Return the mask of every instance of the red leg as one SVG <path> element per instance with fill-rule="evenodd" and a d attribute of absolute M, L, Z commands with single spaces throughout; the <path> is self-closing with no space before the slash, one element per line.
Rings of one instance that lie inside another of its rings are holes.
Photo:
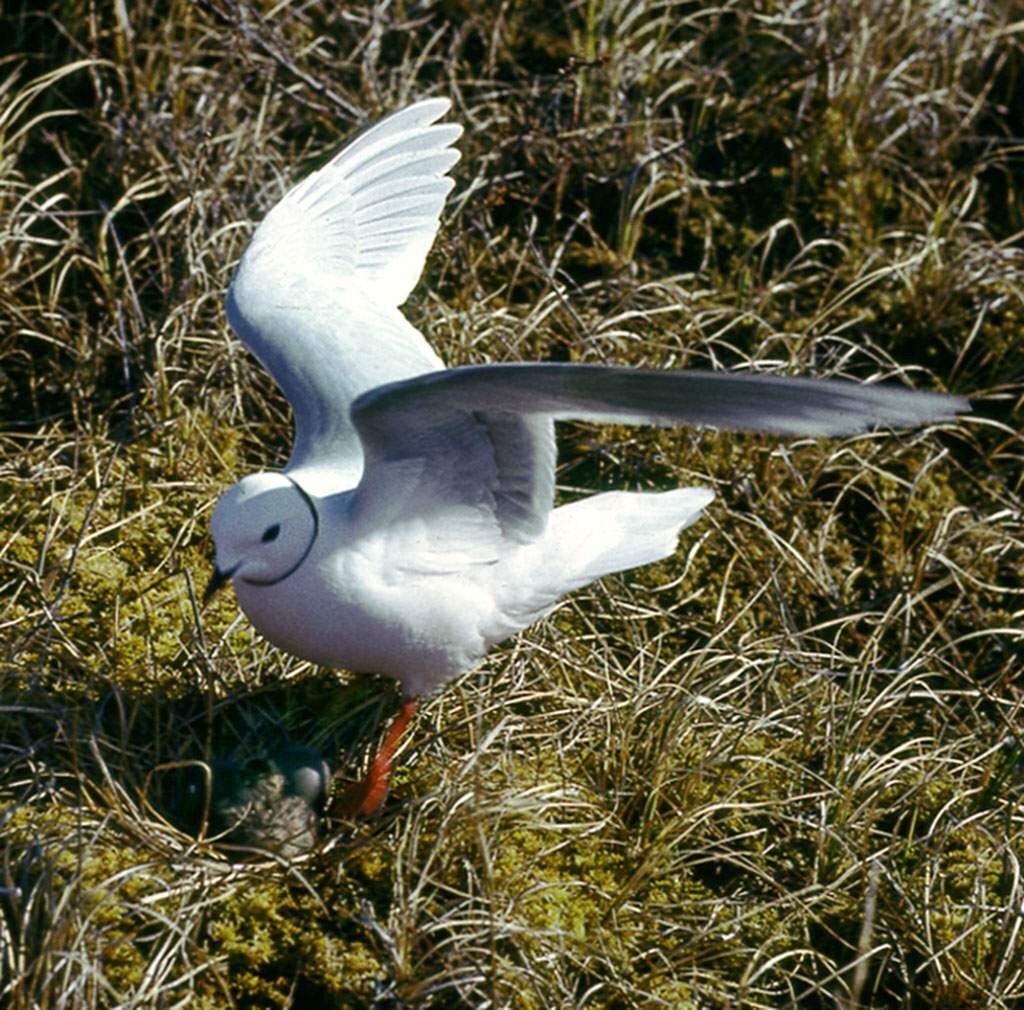
<path fill-rule="evenodd" d="M 388 791 L 394 753 L 400 740 L 416 710 L 418 700 L 410 698 L 404 700 L 398 715 L 390 728 L 369 769 L 365 778 L 349 787 L 338 802 L 336 808 L 340 813 L 350 816 L 369 815 L 377 811 L 383 803 Z"/>

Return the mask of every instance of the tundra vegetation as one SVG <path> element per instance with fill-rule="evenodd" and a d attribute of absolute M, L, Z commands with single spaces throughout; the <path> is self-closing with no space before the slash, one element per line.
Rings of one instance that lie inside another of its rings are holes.
<path fill-rule="evenodd" d="M 994 0 L 726 0 L 498 0 L 61 2 L 8 4 L 0 15 L 0 875 L 0 1003 L 15 1010 L 62 1008 L 406 1008 L 1013 1007 L 1024 999 L 1022 662 L 1024 463 L 1024 24 L 1016 4 Z M 975 396 L 975 416 L 937 429 L 825 441 L 568 425 L 561 431 L 561 499 L 598 489 L 710 486 L 719 497 L 669 561 L 594 584 L 422 706 L 382 816 L 358 823 L 327 814 L 318 848 L 302 858 L 237 860 L 172 816 L 185 771 L 290 742 L 319 749 L 342 779 L 355 778 L 394 709 L 391 685 L 310 667 L 263 644 L 224 592 L 202 613 L 196 597 L 209 573 L 208 515 L 219 493 L 242 474 L 284 462 L 290 437 L 288 409 L 268 377 L 228 333 L 221 303 L 233 267 L 256 223 L 290 183 L 322 163 L 358 128 L 407 102 L 446 94 L 466 131 L 440 236 L 406 311 L 450 363 L 543 360 L 724 368 L 882 380 Z"/>

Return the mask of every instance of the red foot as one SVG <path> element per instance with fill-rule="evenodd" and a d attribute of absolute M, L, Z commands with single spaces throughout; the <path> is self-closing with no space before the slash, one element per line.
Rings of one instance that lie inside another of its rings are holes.
<path fill-rule="evenodd" d="M 349 816 L 367 816 L 377 811 L 383 803 L 387 795 L 392 767 L 394 752 L 416 710 L 417 699 L 404 699 L 398 715 L 389 730 L 364 779 L 350 786 L 336 804 L 336 808 L 341 814 Z"/>

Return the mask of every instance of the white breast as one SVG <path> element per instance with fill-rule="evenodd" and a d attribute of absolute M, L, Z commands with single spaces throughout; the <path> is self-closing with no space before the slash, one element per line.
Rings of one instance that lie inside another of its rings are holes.
<path fill-rule="evenodd" d="M 251 585 L 237 579 L 235 589 L 239 604 L 258 631 L 277 647 L 314 663 L 350 671 L 389 675 L 399 680 L 408 695 L 426 694 L 477 664 L 493 641 L 481 631 L 494 625 L 494 595 L 463 575 L 419 573 L 397 577 L 382 565 L 378 545 L 362 543 L 355 547 L 336 547 L 333 551 L 318 543 L 302 566 L 284 581 L 272 586 Z"/>

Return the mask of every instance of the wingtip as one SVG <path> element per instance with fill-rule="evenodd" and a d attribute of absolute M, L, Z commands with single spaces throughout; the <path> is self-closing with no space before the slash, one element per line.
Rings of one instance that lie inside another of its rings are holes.
<path fill-rule="evenodd" d="M 409 109 L 421 109 L 429 118 L 424 121 L 430 123 L 434 122 L 442 116 L 449 112 L 452 106 L 452 102 L 448 97 L 442 96 L 422 99 L 408 106 Z"/>
<path fill-rule="evenodd" d="M 974 412 L 974 406 L 972 400 L 968 397 L 950 394 L 954 403 L 953 407 L 954 411 L 954 419 L 966 414 L 970 414 Z"/>
<path fill-rule="evenodd" d="M 904 401 L 896 400 L 898 410 L 894 419 L 896 427 L 902 424 L 917 424 L 922 425 L 955 423 L 963 416 L 974 411 L 969 398 L 958 395 L 931 391 L 906 389 L 902 387 L 888 387 Z"/>
<path fill-rule="evenodd" d="M 370 128 L 375 132 L 384 132 L 399 126 L 403 129 L 427 128 L 433 125 L 451 110 L 452 102 L 448 97 L 438 96 L 423 99 L 401 106 L 385 116 Z M 458 127 L 461 133 L 461 125 L 457 123 L 440 124 L 450 127 Z"/>
<path fill-rule="evenodd" d="M 971 402 L 965 397 L 889 384 L 856 384 L 850 380 L 833 380 L 817 386 L 822 395 L 807 419 L 809 423 L 807 434 L 840 437 L 860 434 L 876 429 L 898 430 L 957 423 L 962 416 L 971 412 Z"/>
<path fill-rule="evenodd" d="M 446 146 L 453 144 L 464 134 L 464 128 L 462 124 L 456 121 L 440 122 L 442 118 L 452 110 L 452 102 L 449 98 L 442 96 L 424 99 L 397 111 L 394 115 L 417 112 L 423 114 L 416 117 L 416 125 L 420 127 L 427 127 L 444 130 L 447 135 Z"/>

